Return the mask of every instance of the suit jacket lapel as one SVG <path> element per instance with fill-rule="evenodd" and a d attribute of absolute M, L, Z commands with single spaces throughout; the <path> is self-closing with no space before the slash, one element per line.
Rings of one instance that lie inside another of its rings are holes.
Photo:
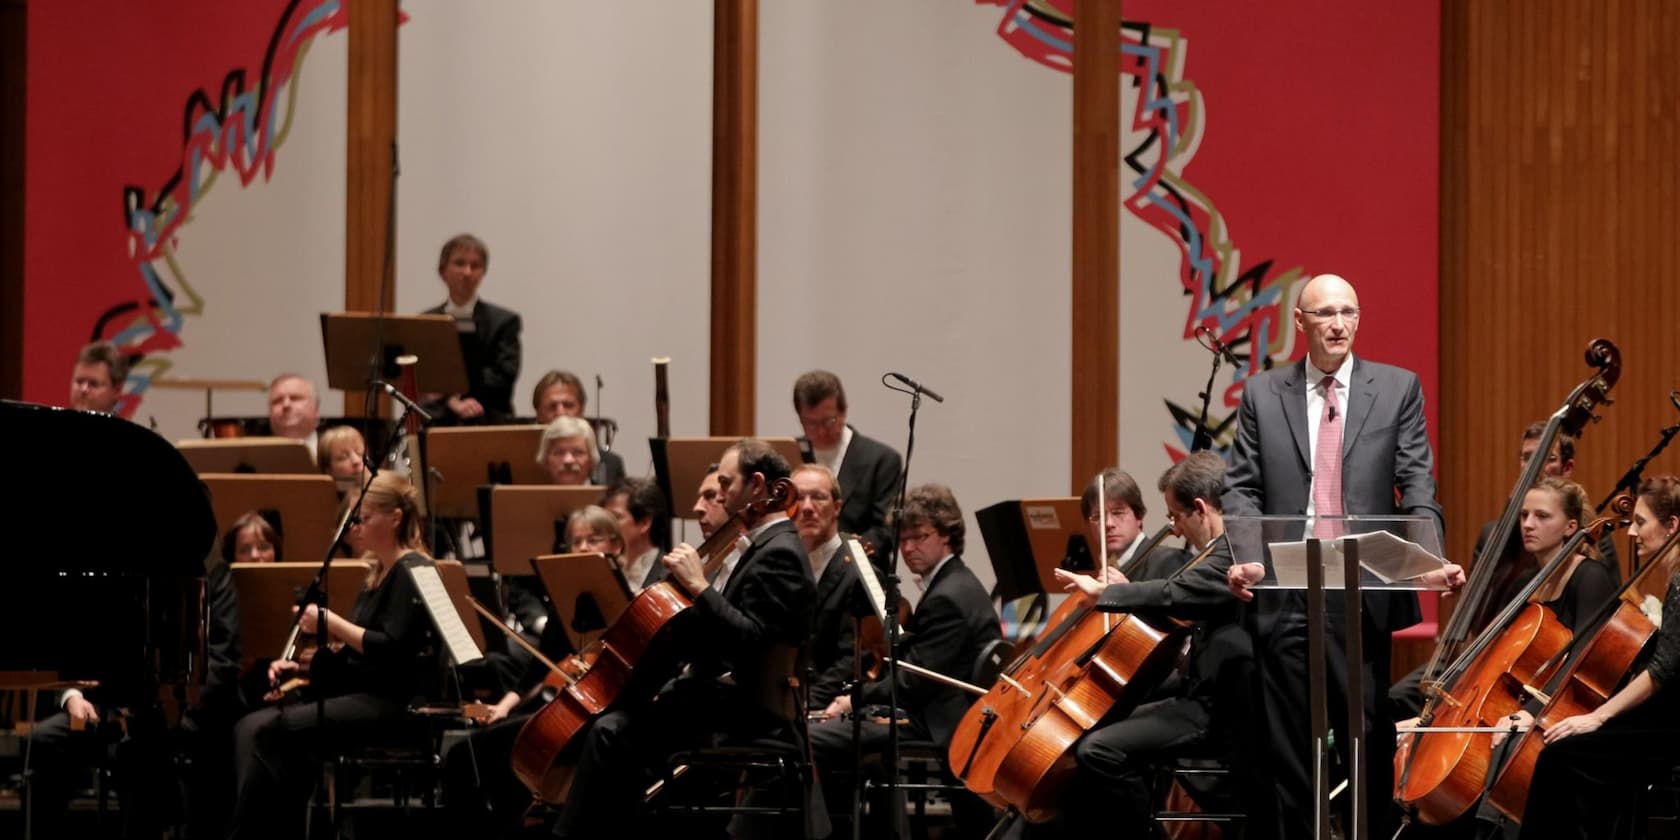
<path fill-rule="evenodd" d="M 1364 369 L 1360 359 L 1355 357 L 1350 379 L 1346 421 L 1343 431 L 1343 453 L 1344 463 L 1370 414 L 1377 393 L 1371 385 L 1373 377 Z"/>
<path fill-rule="evenodd" d="M 849 549 L 843 541 L 840 547 L 826 565 L 821 579 L 817 581 L 817 594 L 816 603 L 820 605 L 825 603 L 834 589 L 839 585 L 845 574 L 844 566 L 849 555 Z"/>
<path fill-rule="evenodd" d="M 759 549 L 784 530 L 781 526 L 785 525 L 788 530 L 792 528 L 791 522 L 784 520 L 768 528 L 759 535 L 742 554 L 731 571 L 724 590 L 723 594 L 727 600 L 738 586 L 750 561 L 754 558 Z"/>
<path fill-rule="evenodd" d="M 1309 427 L 1306 415 L 1305 361 L 1295 363 L 1289 375 L 1281 379 L 1279 396 L 1285 417 L 1291 428 L 1300 459 L 1305 469 L 1310 470 L 1312 466 L 1311 450 L 1308 436 Z"/>

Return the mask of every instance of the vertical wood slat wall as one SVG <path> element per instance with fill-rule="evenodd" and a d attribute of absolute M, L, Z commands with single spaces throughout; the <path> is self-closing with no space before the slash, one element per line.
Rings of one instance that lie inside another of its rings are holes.
<path fill-rule="evenodd" d="M 1654 0 L 1442 0 L 1440 374 L 1439 472 L 1451 557 L 1468 558 L 1480 523 L 1497 516 L 1517 476 L 1520 432 L 1529 422 L 1546 417 L 1589 372 L 1581 353 L 1593 337 L 1616 341 L 1623 354 L 1622 376 L 1600 423 L 1588 425 L 1578 450 L 1576 476 L 1597 503 L 1637 457 L 1651 449 L 1661 428 L 1680 421 L 1667 393 L 1680 386 L 1680 53 L 1680 4 Z M 1646 474 L 1680 471 L 1680 444 L 1647 467 Z"/>
<path fill-rule="evenodd" d="M 1070 460 L 1071 493 L 1077 495 L 1097 472 L 1118 462 L 1119 420 L 1119 172 L 1120 92 L 1117 68 L 1121 20 L 1121 0 L 1076 0 L 1072 81 L 1072 244 L 1070 378 L 1071 383 Z"/>
<path fill-rule="evenodd" d="M 392 169 L 397 123 L 397 0 L 359 0 L 349 5 L 347 115 L 345 310 L 350 311 L 391 311 L 394 303 L 395 222 Z M 344 414 L 360 417 L 365 405 L 362 391 L 344 392 Z M 382 283 L 388 270 L 392 279 Z"/>
<path fill-rule="evenodd" d="M 711 294 L 709 434 L 716 436 L 753 435 L 756 416 L 756 168 L 757 160 L 758 0 L 714 0 L 713 71 Z"/>

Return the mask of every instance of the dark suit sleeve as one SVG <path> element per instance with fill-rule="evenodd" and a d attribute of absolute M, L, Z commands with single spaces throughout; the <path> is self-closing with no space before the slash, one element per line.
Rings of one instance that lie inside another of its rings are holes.
<path fill-rule="evenodd" d="M 753 555 L 747 566 L 736 570 L 744 576 L 739 582 L 738 607 L 714 587 L 706 588 L 695 600 L 696 612 L 711 619 L 704 623 L 705 643 L 711 650 L 726 651 L 741 648 L 755 648 L 778 643 L 801 645 L 808 635 L 810 613 L 816 592 L 805 559 L 795 552 L 774 544 L 767 544 Z"/>
<path fill-rule="evenodd" d="M 970 634 L 960 604 L 945 594 L 936 594 L 918 604 L 908 628 L 913 634 L 901 650 L 903 660 L 933 671 L 960 679 L 968 679 L 974 666 L 967 643 Z M 937 689 L 939 684 L 901 669 L 894 669 L 900 706 L 915 708 L 922 704 L 914 699 Z M 864 701 L 872 703 L 883 703 L 889 700 L 888 686 L 884 680 L 868 684 L 863 691 Z"/>
<path fill-rule="evenodd" d="M 206 649 L 207 671 L 201 704 L 207 707 L 224 701 L 224 696 L 230 698 L 237 689 L 242 655 L 239 631 L 239 616 L 237 596 L 231 581 L 231 571 L 226 563 L 217 563 L 208 570 L 206 576 L 206 596 L 208 603 L 208 616 L 206 632 Z"/>
<path fill-rule="evenodd" d="M 510 311 L 507 318 L 497 327 L 490 341 L 490 354 L 481 373 L 481 380 L 489 390 L 511 392 L 520 370 L 522 357 L 521 340 L 522 321 L 519 315 Z"/>
<path fill-rule="evenodd" d="M 1436 484 L 1433 474 L 1433 456 L 1428 437 L 1421 384 L 1415 375 L 1407 374 L 1407 385 L 1400 410 L 1394 481 L 1399 493 L 1398 511 L 1410 515 L 1431 515 L 1439 528 L 1444 529 L 1442 511 L 1436 498 Z"/>
<path fill-rule="evenodd" d="M 1227 573 L 1232 563 L 1230 551 L 1217 547 L 1207 558 L 1192 568 L 1169 578 L 1108 585 L 1099 597 L 1096 606 L 1098 610 L 1110 612 L 1158 612 L 1179 618 L 1197 619 L 1222 609 L 1229 609 L 1234 600 L 1227 583 Z"/>
<path fill-rule="evenodd" d="M 844 615 L 837 620 L 837 631 L 833 639 L 835 657 L 821 673 L 813 674 L 809 694 L 815 706 L 815 698 L 832 698 L 840 693 L 843 686 L 853 678 L 855 654 L 856 623 L 850 615 Z"/>
<path fill-rule="evenodd" d="M 899 454 L 882 444 L 880 456 L 872 466 L 871 485 L 876 491 L 871 499 L 870 520 L 872 524 L 861 536 L 878 549 L 887 550 L 893 545 L 893 532 L 887 524 L 888 516 L 898 494 L 902 463 Z"/>
<path fill-rule="evenodd" d="M 1226 477 L 1223 507 L 1226 515 L 1258 515 L 1263 513 L 1264 486 L 1260 450 L 1260 434 L 1257 421 L 1256 382 L 1252 380 L 1244 389 L 1238 415 L 1238 424 L 1232 446 Z"/>

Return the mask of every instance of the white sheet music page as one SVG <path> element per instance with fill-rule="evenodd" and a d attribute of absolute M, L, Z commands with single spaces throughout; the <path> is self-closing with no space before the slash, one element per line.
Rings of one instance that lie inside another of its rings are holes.
<path fill-rule="evenodd" d="M 480 659 L 483 655 L 460 617 L 438 572 L 433 566 L 409 566 L 409 571 L 420 595 L 453 660 L 457 665 Z"/>
<path fill-rule="evenodd" d="M 857 539 L 851 538 L 846 541 L 848 550 L 852 557 L 873 612 L 883 623 L 884 629 L 887 614 L 885 596 L 872 563 Z"/>

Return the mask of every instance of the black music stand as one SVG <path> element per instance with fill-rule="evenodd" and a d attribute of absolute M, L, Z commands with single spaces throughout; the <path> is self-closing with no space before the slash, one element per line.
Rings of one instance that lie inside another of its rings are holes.
<path fill-rule="evenodd" d="M 530 564 L 541 580 L 570 641 L 575 650 L 584 651 L 590 635 L 606 629 L 625 611 L 632 597 L 629 585 L 613 561 L 598 553 L 576 553 L 572 554 L 538 556 L 531 559 Z"/>
<path fill-rule="evenodd" d="M 531 575 L 531 558 L 552 554 L 556 541 L 556 523 L 563 523 L 573 511 L 597 502 L 606 488 L 592 485 L 570 487 L 496 485 L 479 487 L 483 522 L 488 524 L 485 539 L 485 549 L 496 572 L 502 575 Z"/>
<path fill-rule="evenodd" d="M 1024 596 L 1059 592 L 1062 588 L 1053 575 L 1068 552 L 1071 539 L 1085 535 L 1084 520 L 1078 497 L 1052 497 L 1002 501 L 978 510 L 975 516 L 995 574 L 996 583 L 991 594 L 1006 603 Z"/>
<path fill-rule="evenodd" d="M 396 315 L 359 312 L 321 313 L 321 320 L 329 387 L 346 391 L 361 391 L 367 388 L 369 370 L 379 370 L 381 378 L 396 382 L 399 370 L 395 360 L 399 355 L 415 355 L 419 360 L 415 367 L 417 389 L 423 393 L 463 394 L 469 386 L 454 318 L 443 314 L 417 315 Z M 366 355 L 371 347 L 380 347 L 379 358 L 371 359 Z"/>
<path fill-rule="evenodd" d="M 423 430 L 430 479 L 425 501 L 434 518 L 473 519 L 479 515 L 477 487 L 488 484 L 548 485 L 551 479 L 536 457 L 544 430 L 541 426 L 515 425 L 507 426 L 440 427 Z"/>
<path fill-rule="evenodd" d="M 304 441 L 282 437 L 239 437 L 233 438 L 187 439 L 177 441 L 176 447 L 196 473 L 319 474 L 318 466 Z"/>
<path fill-rule="evenodd" d="M 235 563 L 230 566 L 232 582 L 240 608 L 241 671 L 248 671 L 259 658 L 278 658 L 283 651 L 294 622 L 292 609 L 319 570 L 320 564 L 313 561 L 298 562 L 252 563 Z M 356 559 L 334 559 L 327 580 L 329 604 L 352 605 L 367 579 L 371 565 L 369 561 Z M 339 607 L 346 615 L 349 611 L 347 607 Z"/>
<path fill-rule="evenodd" d="M 338 524 L 337 515 L 339 500 L 336 484 L 332 477 L 316 473 L 311 475 L 204 474 L 200 477 L 209 494 L 219 533 L 225 533 L 235 520 L 252 510 L 272 510 L 278 513 L 282 538 L 279 557 L 285 559 L 324 557 L 329 548 Z M 311 561 L 311 567 L 320 565 Z"/>

